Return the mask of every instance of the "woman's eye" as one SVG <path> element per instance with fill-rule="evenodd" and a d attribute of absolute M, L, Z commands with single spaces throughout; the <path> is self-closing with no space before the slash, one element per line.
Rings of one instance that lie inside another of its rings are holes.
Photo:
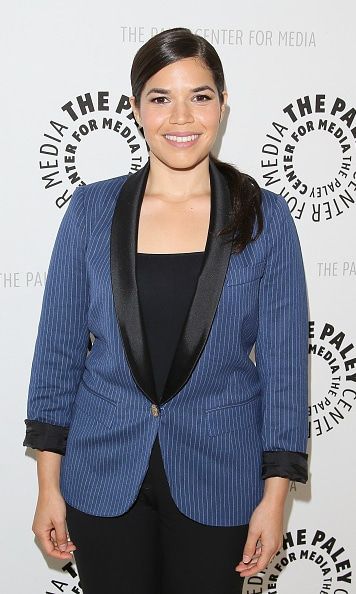
<path fill-rule="evenodd" d="M 198 100 L 198 102 L 205 102 L 211 100 L 211 97 L 207 95 L 197 95 L 193 98 Z M 151 102 L 159 104 L 162 104 L 166 98 L 165 96 L 160 96 L 152 99 Z"/>
<path fill-rule="evenodd" d="M 196 98 L 203 98 L 207 100 L 211 100 L 211 97 L 206 95 L 197 95 Z"/>
<path fill-rule="evenodd" d="M 160 103 L 162 102 L 156 100 L 164 99 L 167 97 L 159 96 L 161 97 L 156 97 L 151 100 L 151 102 L 156 102 Z"/>

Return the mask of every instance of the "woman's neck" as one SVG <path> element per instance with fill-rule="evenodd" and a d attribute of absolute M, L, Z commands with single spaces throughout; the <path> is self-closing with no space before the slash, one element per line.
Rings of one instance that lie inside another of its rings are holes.
<path fill-rule="evenodd" d="M 150 168 L 146 186 L 145 194 L 152 196 L 164 196 L 166 200 L 174 202 L 184 201 L 189 197 L 200 196 L 204 194 L 210 194 L 209 156 L 191 168 L 173 168 L 168 166 L 157 158 L 154 154 L 150 154 Z"/>

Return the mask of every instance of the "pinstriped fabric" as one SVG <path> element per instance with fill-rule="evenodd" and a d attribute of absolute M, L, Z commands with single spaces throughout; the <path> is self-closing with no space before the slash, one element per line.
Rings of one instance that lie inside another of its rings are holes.
<path fill-rule="evenodd" d="M 82 188 L 78 188 L 75 192 L 61 223 L 54 245 L 48 271 L 32 364 L 27 411 L 28 418 L 65 426 L 69 426 L 71 405 L 74 400 L 83 370 L 89 336 L 87 315 L 89 300 L 89 296 L 84 254 L 87 237 L 85 206 L 82 196 Z"/>
<path fill-rule="evenodd" d="M 305 451 L 307 443 L 307 422 L 308 378 L 306 371 L 308 365 L 306 344 L 308 340 L 308 309 L 304 271 L 297 232 L 286 201 L 282 200 L 274 217 L 270 219 L 268 233 L 271 245 L 265 275 L 261 282 L 259 304 L 259 326 L 255 350 L 257 367 L 261 381 L 261 388 L 263 396 L 263 413 L 265 420 L 263 427 L 263 450 L 268 451 L 289 450 L 296 451 Z"/>
<path fill-rule="evenodd" d="M 97 223 L 99 232 L 103 218 L 107 222 L 113 210 L 113 199 L 127 176 L 123 176 L 94 185 L 96 190 L 90 186 L 76 188 L 61 222 L 54 245 L 49 265 L 32 364 L 28 398 L 27 413 L 28 418 L 68 427 L 71 417 L 71 407 L 76 395 L 85 364 L 89 337 L 90 289 L 86 253 L 90 236 Z M 106 297 L 110 305 L 110 292 Z M 111 200 L 106 200 L 106 196 L 110 196 Z"/>
<path fill-rule="evenodd" d="M 121 515 L 134 503 L 147 469 L 152 446 L 158 431 L 164 464 L 172 495 L 180 510 L 192 519 L 210 525 L 228 526 L 247 523 L 262 494 L 261 464 L 263 451 L 305 451 L 307 423 L 307 302 L 304 272 L 297 232 L 287 205 L 283 198 L 267 190 L 263 191 L 264 230 L 258 240 L 249 244 L 242 254 L 231 256 L 221 296 L 205 347 L 190 377 L 181 390 L 161 407 L 161 414 L 156 417 L 151 414 L 151 403 L 135 384 L 128 366 L 115 314 L 110 275 L 110 231 L 113 212 L 120 188 L 126 176 L 81 187 L 75 191 L 59 228 L 49 267 L 31 373 L 27 418 L 70 427 L 66 451 L 61 467 L 61 491 L 69 504 L 87 513 L 104 516 Z M 90 330 L 96 338 L 88 356 L 86 350 Z M 248 356 L 255 343 L 256 367 Z"/>

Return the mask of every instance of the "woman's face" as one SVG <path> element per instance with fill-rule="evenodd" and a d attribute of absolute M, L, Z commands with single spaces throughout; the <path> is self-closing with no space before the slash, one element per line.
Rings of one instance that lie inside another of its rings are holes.
<path fill-rule="evenodd" d="M 130 97 L 130 102 L 137 122 L 143 127 L 146 141 L 150 149 L 150 157 L 154 156 L 169 167 L 176 168 L 187 168 L 192 167 L 206 157 L 212 148 L 217 136 L 220 119 L 224 111 L 227 98 L 227 94 L 224 90 L 224 104 L 220 104 L 217 89 L 210 71 L 199 61 L 194 58 L 186 58 L 164 67 L 147 81 L 142 91 L 140 110 L 136 108 L 134 97 Z"/>

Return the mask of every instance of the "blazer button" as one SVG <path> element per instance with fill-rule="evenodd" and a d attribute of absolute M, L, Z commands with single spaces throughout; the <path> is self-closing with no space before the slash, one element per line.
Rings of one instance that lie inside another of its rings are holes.
<path fill-rule="evenodd" d="M 151 407 L 151 409 L 152 415 L 156 417 L 159 416 L 159 408 L 156 404 L 152 404 Z"/>

